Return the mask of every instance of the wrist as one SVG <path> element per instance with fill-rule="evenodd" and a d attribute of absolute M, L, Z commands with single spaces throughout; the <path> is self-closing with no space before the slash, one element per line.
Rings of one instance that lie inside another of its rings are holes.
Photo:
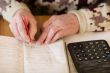
<path fill-rule="evenodd" d="M 79 11 L 73 10 L 68 12 L 69 13 L 74 13 L 72 14 L 76 15 L 77 18 L 79 22 L 79 32 L 77 33 L 82 33 L 86 32 L 87 26 L 87 21 L 85 16 L 82 11 L 83 10 L 77 10 Z"/>
<path fill-rule="evenodd" d="M 77 16 L 73 13 L 68 13 L 73 21 L 73 24 L 74 28 L 72 29 L 75 29 L 75 32 L 78 33 L 80 28 L 80 26 Z"/>
<path fill-rule="evenodd" d="M 13 1 L 11 4 L 6 7 L 6 11 L 4 11 L 2 12 L 3 18 L 7 20 L 8 22 L 12 22 L 11 21 L 16 12 L 21 9 L 25 9 L 29 11 L 30 11 L 26 5 L 22 3 L 16 2 L 18 1 Z"/>

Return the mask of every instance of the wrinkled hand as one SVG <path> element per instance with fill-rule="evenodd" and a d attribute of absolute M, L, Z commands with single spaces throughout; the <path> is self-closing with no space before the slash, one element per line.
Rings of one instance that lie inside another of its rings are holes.
<path fill-rule="evenodd" d="M 12 21 L 10 22 L 9 26 L 11 30 L 11 31 L 15 37 L 19 40 L 23 42 L 30 42 L 30 40 L 34 40 L 34 37 L 37 31 L 37 23 L 34 17 L 31 13 L 31 12 L 26 10 L 20 9 L 20 10 L 16 12 L 16 13 L 13 17 Z M 25 26 L 22 19 L 22 16 L 24 16 L 26 20 L 26 24 L 27 23 L 26 27 Z M 28 27 L 28 31 L 25 30 L 27 29 L 25 28 Z M 27 33 L 28 32 L 28 35 Z"/>
<path fill-rule="evenodd" d="M 74 14 L 65 14 L 61 15 L 55 15 L 53 16 L 43 24 L 43 31 L 41 35 L 37 41 L 37 44 L 41 44 L 46 43 L 46 44 L 54 42 L 59 39 L 65 36 L 72 35 L 72 34 L 76 34 L 78 32 L 79 28 L 79 24 L 77 18 Z"/>

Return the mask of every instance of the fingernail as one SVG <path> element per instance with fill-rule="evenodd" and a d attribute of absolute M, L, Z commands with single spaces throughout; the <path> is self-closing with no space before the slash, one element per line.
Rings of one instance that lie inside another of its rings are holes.
<path fill-rule="evenodd" d="M 23 40 L 17 40 L 21 43 L 23 43 Z"/>
<path fill-rule="evenodd" d="M 36 44 L 37 45 L 41 45 L 41 43 L 37 41 Z"/>
<path fill-rule="evenodd" d="M 14 38 L 19 41 L 21 43 L 25 42 L 21 39 L 23 38 L 18 37 Z"/>
<path fill-rule="evenodd" d="M 36 43 L 37 46 L 40 46 L 42 44 Z"/>
<path fill-rule="evenodd" d="M 30 39 L 35 40 L 34 36 L 29 35 L 31 36 L 29 36 Z"/>
<path fill-rule="evenodd" d="M 48 40 L 47 42 L 46 40 L 45 44 L 49 44 Z"/>
<path fill-rule="evenodd" d="M 26 42 L 30 43 L 32 41 L 28 38 L 27 37 Z"/>

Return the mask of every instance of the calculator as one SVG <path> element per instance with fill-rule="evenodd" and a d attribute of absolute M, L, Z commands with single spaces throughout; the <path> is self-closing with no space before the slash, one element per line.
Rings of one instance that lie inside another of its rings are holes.
<path fill-rule="evenodd" d="M 90 41 L 86 41 L 71 43 L 67 44 L 67 47 L 71 57 L 78 73 L 110 73 L 110 48 L 108 44 L 105 40 L 92 40 Z"/>

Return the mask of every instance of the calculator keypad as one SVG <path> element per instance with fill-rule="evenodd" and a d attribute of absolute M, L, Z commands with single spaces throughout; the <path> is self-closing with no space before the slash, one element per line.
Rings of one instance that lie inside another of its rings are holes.
<path fill-rule="evenodd" d="M 80 73 L 91 73 L 91 72 L 87 72 L 82 70 L 84 67 L 84 69 L 88 69 L 88 71 L 93 69 L 94 68 L 102 68 L 101 69 L 101 70 L 105 70 L 106 66 L 105 68 L 106 65 L 108 70 L 108 67 L 110 70 L 110 53 L 110 49 L 106 41 L 102 40 L 96 40 L 92 41 L 86 41 L 79 43 L 81 42 L 73 43 L 69 44 L 68 47 L 69 51 L 71 56 L 74 61 L 73 62 L 77 63 L 74 65 L 77 65 L 77 67 L 81 67 L 82 72 Z M 96 69 L 96 73 L 103 73 L 105 72 L 103 71 L 100 72 L 100 70 L 100 69 L 99 70 L 99 71 L 97 70 Z M 110 71 L 109 69 L 108 73 L 110 73 Z M 93 72 L 94 73 L 95 73 L 95 71 Z M 105 71 L 107 72 L 107 70 Z"/>

